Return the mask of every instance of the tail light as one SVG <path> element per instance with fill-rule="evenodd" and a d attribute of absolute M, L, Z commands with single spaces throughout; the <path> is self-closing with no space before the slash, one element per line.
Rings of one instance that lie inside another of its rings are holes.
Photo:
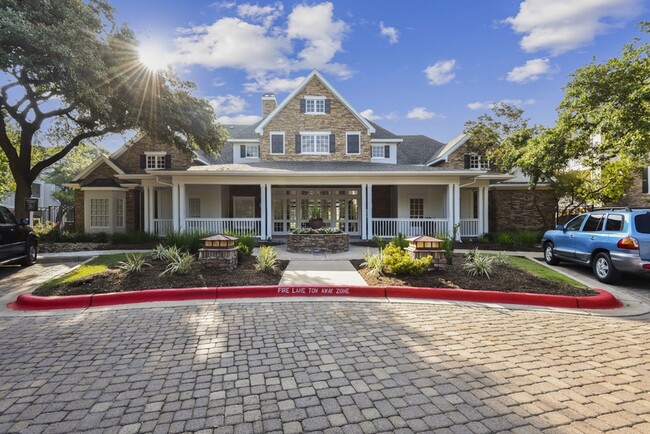
<path fill-rule="evenodd" d="M 617 244 L 617 247 L 621 249 L 638 250 L 639 248 L 639 244 L 637 239 L 633 237 L 628 236 L 619 240 Z"/>

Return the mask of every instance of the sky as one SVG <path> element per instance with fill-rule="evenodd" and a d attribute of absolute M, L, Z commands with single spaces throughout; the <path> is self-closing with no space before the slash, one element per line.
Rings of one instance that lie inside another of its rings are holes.
<path fill-rule="evenodd" d="M 371 0 L 315 2 L 180 1 L 166 0 L 111 0 L 117 22 L 125 22 L 136 33 L 146 57 L 172 66 L 181 77 L 197 84 L 196 95 L 209 99 L 221 123 L 253 123 L 260 118 L 262 92 L 274 92 L 279 103 L 316 67 L 358 112 L 396 134 L 421 134 L 446 142 L 462 133 L 466 121 L 476 119 L 498 101 L 521 106 L 532 122 L 551 126 L 571 72 L 595 60 L 601 62 L 619 55 L 623 46 L 637 37 L 645 38 L 636 25 L 648 17 L 649 0 Z M 110 150 L 115 150 L 121 141 L 114 138 L 104 144 Z"/>

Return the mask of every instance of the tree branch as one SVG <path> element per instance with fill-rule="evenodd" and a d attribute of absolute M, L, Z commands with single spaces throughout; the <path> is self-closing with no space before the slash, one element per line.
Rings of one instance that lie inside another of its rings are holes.
<path fill-rule="evenodd" d="M 4 152 L 7 156 L 10 163 L 14 162 L 18 162 L 18 155 L 14 146 L 8 136 L 7 130 L 4 118 L 2 118 L 0 124 L 0 147 Z"/>

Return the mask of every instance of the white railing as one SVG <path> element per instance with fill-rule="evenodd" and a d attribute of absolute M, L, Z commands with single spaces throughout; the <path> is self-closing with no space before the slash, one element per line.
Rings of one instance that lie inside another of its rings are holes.
<path fill-rule="evenodd" d="M 172 231 L 173 230 L 172 219 L 153 219 L 153 233 L 159 235 L 163 235 Z"/>
<path fill-rule="evenodd" d="M 186 218 L 184 228 L 186 231 L 201 232 L 209 232 L 213 234 L 224 233 L 225 231 L 243 234 L 251 234 L 257 237 L 261 237 L 261 218 Z"/>
<path fill-rule="evenodd" d="M 396 236 L 400 233 L 407 237 L 422 235 L 427 235 L 434 236 L 440 234 L 448 234 L 448 219 L 437 219 L 423 218 L 419 219 L 397 218 L 372 218 L 372 235 L 382 238 L 388 238 Z"/>
<path fill-rule="evenodd" d="M 479 235 L 478 227 L 479 219 L 460 219 L 460 236 L 465 237 L 475 237 Z"/>

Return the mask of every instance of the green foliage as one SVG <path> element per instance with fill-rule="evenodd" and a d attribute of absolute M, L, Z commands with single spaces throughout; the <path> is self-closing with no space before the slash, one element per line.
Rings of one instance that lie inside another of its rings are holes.
<path fill-rule="evenodd" d="M 403 233 L 399 233 L 394 237 L 390 240 L 390 244 L 392 244 L 401 248 L 401 249 L 405 249 L 409 246 L 409 242 L 406 238 Z"/>
<path fill-rule="evenodd" d="M 478 241 L 481 243 L 487 243 L 491 242 L 489 235 L 487 233 L 483 233 L 485 234 L 481 234 L 478 238 Z"/>
<path fill-rule="evenodd" d="M 495 243 L 503 245 L 510 245 L 514 244 L 514 241 L 513 236 L 511 232 L 497 232 L 493 234 L 492 235 Z"/>
<path fill-rule="evenodd" d="M 384 274 L 384 266 L 383 255 L 382 253 L 383 249 L 380 249 L 380 252 L 376 254 L 372 254 L 368 249 L 364 256 L 364 261 L 361 266 L 368 269 L 368 274 L 372 276 L 379 276 Z"/>
<path fill-rule="evenodd" d="M 117 267 L 123 270 L 129 274 L 134 273 L 140 273 L 144 267 L 149 267 L 152 265 L 146 262 L 146 257 L 140 253 L 126 253 L 126 259 L 117 263 Z"/>
<path fill-rule="evenodd" d="M 39 238 L 40 241 L 51 242 L 57 241 L 61 238 L 61 234 L 57 227 L 54 223 L 47 221 L 49 222 L 43 222 L 32 225 L 33 230 Z"/>
<path fill-rule="evenodd" d="M 245 256 L 250 256 L 257 245 L 257 240 L 255 236 L 251 233 L 238 233 L 230 231 L 225 231 L 225 235 L 233 236 L 239 238 L 235 241 L 235 245 L 238 250 L 238 256 L 240 260 Z"/>
<path fill-rule="evenodd" d="M 293 230 L 293 234 L 301 235 L 316 234 L 340 234 L 344 232 L 338 228 L 323 228 L 316 229 L 308 228 L 301 228 Z"/>
<path fill-rule="evenodd" d="M 373 236 L 373 241 L 380 251 L 388 244 L 389 240 L 375 236 Z"/>
<path fill-rule="evenodd" d="M 162 240 L 162 244 L 167 247 L 174 246 L 181 250 L 185 250 L 191 254 L 197 254 L 199 249 L 203 247 L 204 242 L 200 240 L 211 235 L 207 232 L 181 231 L 173 231 L 167 233 Z"/>
<path fill-rule="evenodd" d="M 458 235 L 460 228 L 460 224 L 453 225 L 451 237 L 447 234 L 439 234 L 434 237 L 442 240 L 441 247 L 445 252 L 445 260 L 447 265 L 452 265 L 453 261 L 453 257 L 455 248 L 455 241 Z"/>
<path fill-rule="evenodd" d="M 162 277 L 163 275 L 170 274 L 184 275 L 188 274 L 191 270 L 192 263 L 194 262 L 195 257 L 187 252 L 179 251 L 175 251 L 170 249 L 168 253 L 167 259 L 169 262 L 166 268 L 160 275 Z"/>
<path fill-rule="evenodd" d="M 156 235 L 141 231 L 128 231 L 130 232 L 118 233 L 113 233 L 109 235 L 108 240 L 111 244 L 139 244 L 153 242 L 158 241 L 159 237 Z"/>
<path fill-rule="evenodd" d="M 495 254 L 490 254 L 490 255 L 493 259 L 493 264 L 497 266 L 501 266 L 506 265 L 510 263 L 510 256 L 504 252 L 499 252 Z"/>
<path fill-rule="evenodd" d="M 493 272 L 494 265 L 494 256 L 483 254 L 474 249 L 465 254 L 465 262 L 463 265 L 463 269 L 467 271 L 470 276 L 490 278 L 490 276 Z"/>
<path fill-rule="evenodd" d="M 257 257 L 255 266 L 256 270 L 267 273 L 276 273 L 279 269 L 278 265 L 277 252 L 275 248 L 270 246 L 261 246 L 260 248 L 258 257 Z"/>
<path fill-rule="evenodd" d="M 181 250 L 177 246 L 173 245 L 169 246 L 165 246 L 159 243 L 152 251 L 149 256 L 154 260 L 160 261 L 169 260 L 170 257 L 175 257 L 181 254 Z"/>
<path fill-rule="evenodd" d="M 322 211 L 319 205 L 314 205 L 309 208 L 309 218 L 310 220 L 315 219 L 321 219 L 322 217 Z"/>
<path fill-rule="evenodd" d="M 530 230 L 521 230 L 519 231 L 502 231 L 489 234 L 490 239 L 495 243 L 506 246 L 525 247 L 534 247 L 538 246 L 541 240 L 541 232 Z"/>
<path fill-rule="evenodd" d="M 430 265 L 432 258 L 429 256 L 417 259 L 412 259 L 402 248 L 391 243 L 390 243 L 383 249 L 382 254 L 383 268 L 386 273 L 400 275 L 400 274 L 415 275 L 422 274 Z"/>
<path fill-rule="evenodd" d="M 120 261 L 125 259 L 125 254 L 112 254 L 95 258 L 64 275 L 44 282 L 32 293 L 35 295 L 50 295 L 48 291 L 61 285 L 79 281 L 104 272 L 115 265 Z"/>

